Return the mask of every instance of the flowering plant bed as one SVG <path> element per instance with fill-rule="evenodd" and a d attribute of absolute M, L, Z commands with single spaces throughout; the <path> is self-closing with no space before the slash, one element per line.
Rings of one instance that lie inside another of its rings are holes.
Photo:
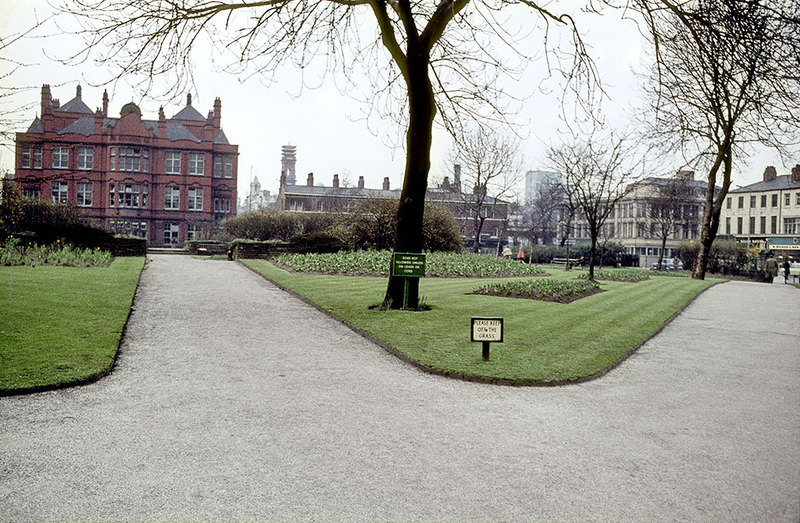
<path fill-rule="evenodd" d="M 650 273 L 641 270 L 629 269 L 611 269 L 609 270 L 598 270 L 594 271 L 594 279 L 598 280 L 628 282 L 638 282 L 650 279 Z M 589 276 L 588 271 L 577 275 L 577 279 L 588 280 Z"/>
<path fill-rule="evenodd" d="M 276 265 L 295 272 L 356 276 L 388 276 L 391 258 L 391 251 L 343 251 L 338 253 L 324 254 L 280 254 L 273 261 Z M 547 274 L 538 266 L 525 264 L 499 257 L 466 253 L 431 252 L 426 255 L 426 277 L 459 277 L 463 278 L 478 277 L 543 276 Z"/>
<path fill-rule="evenodd" d="M 24 245 L 16 238 L 8 238 L 0 247 L 0 265 L 9 266 L 18 266 L 22 265 L 31 266 L 51 265 L 75 267 L 107 267 L 111 261 L 111 254 L 98 248 L 90 249 L 76 248 L 70 245 L 63 245 L 59 242 L 49 245 Z"/>
<path fill-rule="evenodd" d="M 473 289 L 472 294 L 529 299 L 563 303 L 568 303 L 602 291 L 596 282 L 585 280 L 559 280 L 543 278 L 543 279 L 494 283 Z"/>

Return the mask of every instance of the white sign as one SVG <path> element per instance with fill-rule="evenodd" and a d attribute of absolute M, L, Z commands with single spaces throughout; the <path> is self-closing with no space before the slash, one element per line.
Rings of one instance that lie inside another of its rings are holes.
<path fill-rule="evenodd" d="M 485 318 L 473 317 L 471 320 L 471 342 L 503 342 L 503 318 Z"/>

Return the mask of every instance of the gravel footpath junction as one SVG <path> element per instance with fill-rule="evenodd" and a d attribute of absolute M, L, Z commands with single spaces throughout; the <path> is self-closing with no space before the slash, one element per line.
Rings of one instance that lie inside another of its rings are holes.
<path fill-rule="evenodd" d="M 548 388 L 517 388 L 470 383 L 429 375 L 411 367 L 322 313 L 237 264 L 178 256 L 149 256 L 115 371 L 94 384 L 70 389 L 0 399 L 0 521 L 376 521 L 691 520 L 800 521 L 800 291 L 790 286 L 732 282 L 712 287 L 621 366 L 592 383 Z"/>

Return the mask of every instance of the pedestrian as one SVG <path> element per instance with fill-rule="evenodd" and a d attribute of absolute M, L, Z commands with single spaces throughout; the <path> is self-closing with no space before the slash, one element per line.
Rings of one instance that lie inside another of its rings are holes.
<path fill-rule="evenodd" d="M 524 263 L 525 259 L 525 255 L 524 250 L 522 246 L 520 246 L 520 248 L 517 254 L 517 260 L 522 263 Z"/>
<path fill-rule="evenodd" d="M 764 270 L 765 276 L 767 283 L 773 283 L 774 277 L 778 275 L 778 264 L 774 257 L 772 253 L 771 253 L 766 256 L 768 256 L 764 266 Z"/>
<path fill-rule="evenodd" d="M 502 254 L 506 259 L 510 259 L 512 254 L 512 252 L 509 246 L 507 244 L 506 246 L 503 250 Z"/>
<path fill-rule="evenodd" d="M 783 265 L 785 281 L 785 284 L 787 284 L 790 273 L 790 267 L 791 265 L 788 257 L 785 257 Z"/>

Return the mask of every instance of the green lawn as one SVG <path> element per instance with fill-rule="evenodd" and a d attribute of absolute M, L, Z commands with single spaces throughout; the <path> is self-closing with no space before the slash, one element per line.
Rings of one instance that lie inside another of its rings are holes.
<path fill-rule="evenodd" d="M 82 382 L 105 374 L 113 364 L 122 332 L 128 316 L 140 273 L 144 264 L 144 257 L 132 258 L 116 258 L 107 268 L 84 268 L 45 266 L 0 266 L 0 395 Z"/>
<path fill-rule="evenodd" d="M 420 312 L 370 310 L 369 306 L 382 301 L 387 279 L 290 273 L 262 260 L 242 260 L 245 264 L 281 286 L 293 291 L 419 363 L 445 373 L 455 373 L 478 379 L 507 381 L 519 383 L 576 380 L 600 373 L 612 366 L 659 330 L 665 322 L 702 291 L 720 280 L 699 281 L 688 278 L 656 277 L 639 283 L 599 282 L 604 292 L 567 304 L 468 294 L 476 287 L 493 280 L 423 278 L 420 284 L 420 295 L 433 310 Z M 490 362 L 483 362 L 480 344 L 470 342 L 469 321 L 471 316 L 498 316 L 504 318 L 504 343 L 492 345 Z M 574 278 L 577 272 L 549 269 L 554 278 Z"/>

